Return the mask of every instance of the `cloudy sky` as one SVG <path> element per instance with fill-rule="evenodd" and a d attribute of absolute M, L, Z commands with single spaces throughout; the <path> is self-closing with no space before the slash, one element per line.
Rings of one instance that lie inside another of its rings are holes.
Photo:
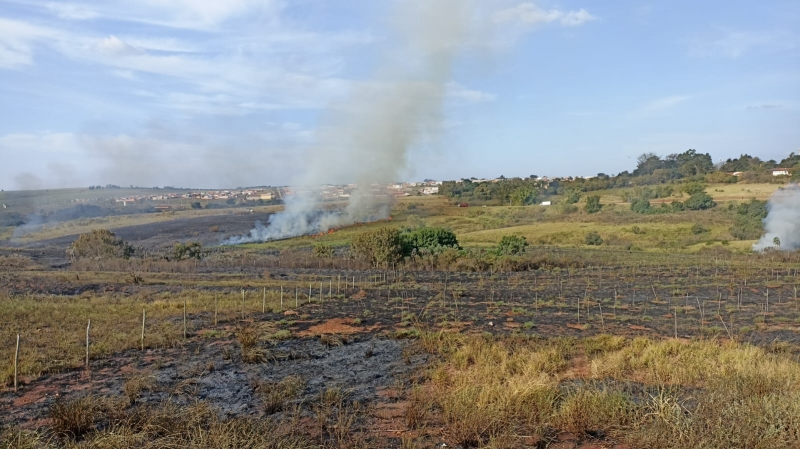
<path fill-rule="evenodd" d="M 45 188 L 99 184 L 213 187 L 290 184 L 320 149 L 328 151 L 320 130 L 336 111 L 345 110 L 354 90 L 369 82 L 394 46 L 393 19 L 398 7 L 393 0 L 107 0 L 94 2 L 3 0 L 0 4 L 0 189 Z M 795 0 L 617 1 L 566 0 L 562 1 L 474 0 L 472 26 L 447 81 L 440 127 L 409 149 L 408 166 L 397 173 L 406 179 L 614 173 L 634 167 L 636 155 L 649 151 L 665 154 L 694 148 L 720 159 L 748 153 L 765 158 L 783 158 L 800 147 L 800 3 Z"/>

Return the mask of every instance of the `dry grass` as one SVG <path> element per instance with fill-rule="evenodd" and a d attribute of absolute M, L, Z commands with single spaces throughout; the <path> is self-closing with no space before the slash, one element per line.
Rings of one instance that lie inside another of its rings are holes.
<path fill-rule="evenodd" d="M 432 371 L 425 387 L 450 437 L 464 447 L 517 447 L 516 435 L 554 435 L 563 430 L 582 438 L 605 438 L 630 444 L 634 447 L 665 448 L 703 447 L 708 448 L 792 448 L 800 446 L 800 365 L 785 354 L 773 354 L 752 346 L 737 343 L 656 341 L 641 338 L 627 340 L 617 337 L 602 336 L 584 340 L 561 339 L 545 340 L 466 338 L 456 348 L 443 352 L 446 361 Z"/>

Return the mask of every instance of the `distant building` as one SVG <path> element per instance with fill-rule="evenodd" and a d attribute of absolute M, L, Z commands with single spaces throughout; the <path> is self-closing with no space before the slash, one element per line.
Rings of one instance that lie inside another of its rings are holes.
<path fill-rule="evenodd" d="M 427 195 L 438 194 L 439 190 L 438 186 L 434 187 L 425 187 L 421 190 L 422 194 Z"/>
<path fill-rule="evenodd" d="M 772 175 L 775 176 L 787 176 L 791 175 L 791 171 L 790 169 L 782 168 L 775 168 L 773 169 L 772 170 Z"/>
<path fill-rule="evenodd" d="M 543 201 L 542 203 L 541 201 L 541 206 L 549 206 L 551 205 L 551 201 Z"/>

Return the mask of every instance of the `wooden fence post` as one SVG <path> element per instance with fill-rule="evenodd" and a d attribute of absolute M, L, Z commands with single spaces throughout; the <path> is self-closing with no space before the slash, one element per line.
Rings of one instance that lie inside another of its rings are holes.
<path fill-rule="evenodd" d="M 91 320 L 88 320 L 88 322 L 86 330 L 86 347 L 85 362 L 85 366 L 88 370 L 89 366 L 89 358 L 90 336 L 90 332 Z"/>
<path fill-rule="evenodd" d="M 146 311 L 147 310 L 143 309 L 142 321 L 141 340 L 141 349 L 143 352 L 144 348 L 145 326 L 146 315 Z"/>
<path fill-rule="evenodd" d="M 20 334 L 17 334 L 16 341 L 16 347 L 14 359 L 14 391 L 17 392 L 18 386 L 18 362 L 20 343 Z"/>
<path fill-rule="evenodd" d="M 187 325 L 186 321 L 187 311 L 187 304 L 186 299 L 184 299 L 183 308 L 183 329 L 184 339 L 188 338 L 187 337 Z"/>

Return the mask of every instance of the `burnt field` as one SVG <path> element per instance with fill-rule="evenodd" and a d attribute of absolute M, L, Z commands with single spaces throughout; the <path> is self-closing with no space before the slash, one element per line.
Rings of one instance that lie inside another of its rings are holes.
<path fill-rule="evenodd" d="M 430 271 L 410 264 L 390 270 L 366 269 L 359 261 L 313 257 L 310 252 L 274 253 L 229 249 L 197 261 L 129 261 L 52 269 L 32 262 L 7 265 L 0 277 L 4 313 L 0 349 L 3 362 L 2 426 L 15 432 L 33 432 L 57 445 L 81 440 L 115 422 L 103 406 L 126 412 L 204 406 L 215 420 L 247 420 L 297 430 L 313 445 L 337 447 L 399 447 L 413 441 L 422 447 L 440 443 L 470 447 L 438 415 L 446 405 L 429 404 L 422 413 L 415 395 L 430 381 L 430 370 L 447 359 L 448 335 L 488 341 L 519 341 L 526 345 L 556 341 L 575 346 L 558 371 L 562 389 L 577 382 L 596 382 L 589 340 L 611 336 L 629 341 L 719 342 L 752 345 L 796 361 L 800 323 L 797 267 L 777 260 L 668 257 L 644 255 L 562 253 L 557 257 L 583 262 L 519 272 Z M 531 447 L 554 447 L 564 440 L 572 444 L 615 444 L 625 438 L 550 427 L 524 440 Z M 66 435 L 56 409 L 92 400 L 97 414 L 80 432 Z M 21 335 L 17 392 L 13 390 L 15 334 Z M 91 330 L 86 363 L 87 322 L 91 320 Z"/>

